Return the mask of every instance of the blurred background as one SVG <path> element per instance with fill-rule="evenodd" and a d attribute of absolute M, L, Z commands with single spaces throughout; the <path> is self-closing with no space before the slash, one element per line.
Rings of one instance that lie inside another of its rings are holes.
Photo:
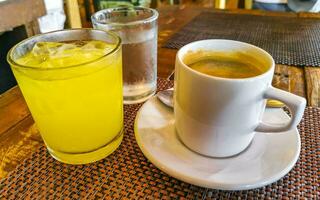
<path fill-rule="evenodd" d="M 156 8 L 167 6 L 184 6 L 188 5 L 215 8 L 213 7 L 226 8 L 237 8 L 240 1 L 237 0 L 219 1 L 219 5 L 215 6 L 215 0 L 0 0 L 0 94 L 6 91 L 16 85 L 16 82 L 11 70 L 6 60 L 6 56 L 9 49 L 22 40 L 37 34 L 67 28 L 91 27 L 90 16 L 97 11 L 106 8 L 124 6 L 140 6 Z"/>
<path fill-rule="evenodd" d="M 127 6 L 141 6 L 154 8 L 158 9 L 164 7 L 172 6 L 185 7 L 200 7 L 216 9 L 260 9 L 270 11 L 297 12 L 303 11 L 306 12 L 319 12 L 320 8 L 320 0 L 0 0 L 0 94 L 16 85 L 16 83 L 6 58 L 7 53 L 11 47 L 20 41 L 28 37 L 41 33 L 68 28 L 91 27 L 90 18 L 93 13 L 99 10 L 112 7 Z"/>

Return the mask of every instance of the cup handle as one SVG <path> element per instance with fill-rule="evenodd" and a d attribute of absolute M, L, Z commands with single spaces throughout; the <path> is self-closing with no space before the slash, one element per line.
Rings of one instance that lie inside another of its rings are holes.
<path fill-rule="evenodd" d="M 273 99 L 281 101 L 288 106 L 289 109 L 292 116 L 290 121 L 287 123 L 282 123 L 270 125 L 263 122 L 261 122 L 255 130 L 257 132 L 280 132 L 287 131 L 294 128 L 298 125 L 302 118 L 306 104 L 306 99 L 299 96 L 293 94 L 270 86 L 265 92 L 263 96 L 263 98 L 268 99 Z"/>

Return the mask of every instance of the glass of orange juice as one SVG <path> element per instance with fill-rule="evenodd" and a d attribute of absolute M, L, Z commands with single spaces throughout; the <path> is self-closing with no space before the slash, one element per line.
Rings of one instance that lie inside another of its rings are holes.
<path fill-rule="evenodd" d="M 121 39 L 112 33 L 98 30 L 85 29 L 72 29 L 46 33 L 29 38 L 14 46 L 9 52 L 7 57 L 22 93 L 37 126 L 50 154 L 56 159 L 62 162 L 72 164 L 83 164 L 93 162 L 101 159 L 112 153 L 121 143 L 123 136 L 122 64 Z"/>

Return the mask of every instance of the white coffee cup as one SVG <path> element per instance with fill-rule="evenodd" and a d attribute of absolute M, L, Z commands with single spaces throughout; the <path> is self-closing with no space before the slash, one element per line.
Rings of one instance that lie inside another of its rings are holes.
<path fill-rule="evenodd" d="M 208 40 L 197 41 L 186 45 L 179 50 L 176 57 L 175 71 L 174 102 L 175 126 L 179 137 L 184 144 L 192 150 L 201 154 L 214 157 L 228 157 L 239 153 L 248 147 L 254 136 L 255 132 L 281 132 L 296 128 L 302 117 L 306 103 L 305 99 L 296 95 L 275 88 L 271 86 L 275 65 L 274 61 L 270 54 L 260 48 L 246 43 L 229 40 L 212 39 Z M 183 61 L 183 56 L 190 51 L 205 50 L 224 52 L 240 52 L 246 54 L 259 60 L 260 67 L 267 68 L 264 73 L 254 77 L 237 79 L 216 77 L 201 73 L 187 66 Z M 266 99 L 275 99 L 284 102 L 289 108 L 292 115 L 290 122 L 286 124 L 269 125 L 260 121 L 266 106 Z"/>

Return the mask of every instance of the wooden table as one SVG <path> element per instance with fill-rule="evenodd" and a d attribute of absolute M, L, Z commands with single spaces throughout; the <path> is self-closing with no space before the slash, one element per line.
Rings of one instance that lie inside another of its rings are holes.
<path fill-rule="evenodd" d="M 307 99 L 308 105 L 313 106 L 320 107 L 320 68 L 308 67 L 297 67 L 285 65 L 276 65 L 274 80 L 275 86 L 282 89 L 304 97 Z M 170 36 L 176 32 L 201 12 L 207 10 L 212 10 L 212 9 L 180 7 L 167 7 L 159 10 L 160 12 L 159 27 L 159 46 L 161 47 Z M 177 50 L 163 48 L 159 48 L 158 64 L 159 76 L 161 77 L 165 77 L 173 71 L 174 67 L 175 55 Z M 260 15 L 281 16 L 296 15 L 303 18 L 320 18 L 320 14 L 308 13 L 298 13 L 272 12 L 268 12 L 257 10 L 231 10 L 227 11 L 223 10 L 217 10 L 217 12 L 226 12 L 244 14 Z"/>
<path fill-rule="evenodd" d="M 6 53 L 13 45 L 22 40 L 26 38 L 34 35 L 40 33 L 40 31 L 37 19 L 42 16 L 46 14 L 46 10 L 44 0 L 0 0 L 0 67 L 0 94 L 16 84 L 16 82 L 14 78 L 9 65 L 6 61 Z"/>
<path fill-rule="evenodd" d="M 37 18 L 42 16 L 46 14 L 45 5 L 43 0 L 23 0 L 25 1 L 17 0 L 7 0 L 3 1 L 0 1 L 0 17 L 1 21 L 0 26 L 0 32 L 7 31 L 19 26 L 24 25 L 28 36 L 31 36 L 39 33 L 39 29 L 38 25 Z"/>
<path fill-rule="evenodd" d="M 0 178 L 5 176 L 34 151 L 42 142 L 41 138 L 18 87 L 15 87 L 0 96 Z M 175 57 L 177 50 L 162 48 L 161 47 L 168 38 L 202 11 L 208 9 L 192 7 L 185 7 L 172 6 L 159 9 L 160 14 L 159 23 L 159 45 L 158 68 L 158 77 L 167 77 L 173 72 Z M 320 68 L 304 67 L 305 68 L 283 65 L 277 65 L 274 80 L 277 87 L 307 98 L 309 106 L 320 106 Z M 244 10 L 233 10 L 229 11 L 216 11 L 219 12 L 246 13 L 250 13 L 254 15 L 297 15 L 300 17 L 313 17 L 320 18 L 320 14 L 314 14 L 302 13 L 298 14 L 290 13 L 267 13 L 262 11 Z"/>

